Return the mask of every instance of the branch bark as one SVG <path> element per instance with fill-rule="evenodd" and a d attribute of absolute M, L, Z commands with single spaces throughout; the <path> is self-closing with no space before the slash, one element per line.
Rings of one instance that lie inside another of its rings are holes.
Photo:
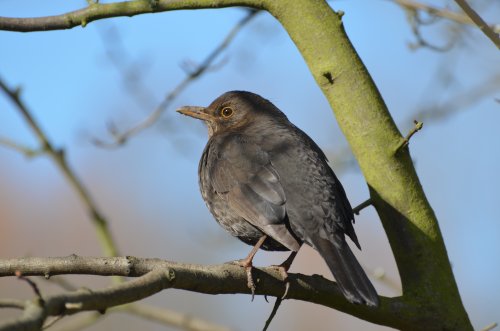
<path fill-rule="evenodd" d="M 47 277 L 64 274 L 77 274 L 109 276 L 139 277 L 138 281 L 132 281 L 116 285 L 104 290 L 81 290 L 54 296 L 44 297 L 45 306 L 33 301 L 26 305 L 23 315 L 18 319 L 0 325 L 0 331 L 19 325 L 31 329 L 40 325 L 49 315 L 73 314 L 78 312 L 92 310 L 102 311 L 117 305 L 133 302 L 168 288 L 174 288 L 209 294 L 252 294 L 247 286 L 247 278 L 245 269 L 235 264 L 212 265 L 208 266 L 178 263 L 157 259 L 143 259 L 132 257 L 81 257 L 74 255 L 66 257 L 42 258 L 37 257 L 0 260 L 0 277 L 14 276 L 17 271 L 26 276 L 42 276 Z M 408 306 L 401 298 L 381 298 L 381 305 L 376 309 L 362 305 L 354 305 L 347 302 L 335 283 L 317 275 L 309 276 L 298 274 L 289 274 L 290 287 L 287 298 L 315 303 L 342 311 L 374 323 L 400 328 L 405 328 L 415 323 L 422 323 L 421 317 L 415 307 Z M 258 284 L 255 294 L 282 297 L 285 285 L 277 267 L 255 268 L 254 276 Z"/>
<path fill-rule="evenodd" d="M 317 83 L 330 103 L 340 127 L 347 139 L 364 175 L 369 188 L 372 202 L 378 213 L 388 237 L 400 273 L 405 301 L 421 307 L 420 315 L 435 319 L 433 323 L 424 325 L 426 330 L 472 330 L 472 326 L 462 304 L 436 217 L 423 191 L 407 149 L 395 155 L 393 151 L 403 138 L 395 124 L 379 92 L 344 31 L 341 16 L 333 11 L 326 2 L 310 0 L 296 1 L 289 0 L 270 2 L 267 9 L 284 27 L 300 51 Z M 406 330 L 415 330 L 420 328 L 414 324 Z"/>
<path fill-rule="evenodd" d="M 375 309 L 347 304 L 334 285 L 321 278 L 290 274 L 291 288 L 289 298 L 317 303 L 346 312 L 365 320 L 405 330 L 473 330 L 460 298 L 437 221 L 433 211 L 427 200 L 413 166 L 408 149 L 393 154 L 394 150 L 403 139 L 375 85 L 344 31 L 340 14 L 333 11 L 325 1 L 315 0 L 191 0 L 177 1 L 159 0 L 154 2 L 140 0 L 110 4 L 95 4 L 79 11 L 52 17 L 29 19 L 0 18 L 0 29 L 27 31 L 70 28 L 79 25 L 84 25 L 97 19 L 179 9 L 211 8 L 235 6 L 247 6 L 268 11 L 281 23 L 301 53 L 318 85 L 329 102 L 338 122 L 358 161 L 370 190 L 370 198 L 381 219 L 395 257 L 402 281 L 403 298 L 382 298 L 380 307 Z M 174 271 L 176 276 L 172 286 L 209 294 L 230 293 L 247 293 L 245 273 L 239 268 L 227 265 L 207 267 L 177 264 L 164 265 Z M 272 269 L 266 268 L 256 273 L 262 281 L 258 288 L 258 294 L 281 295 L 282 287 L 277 275 L 273 276 Z M 148 264 L 132 263 L 133 267 L 126 274 L 132 276 Z M 37 271 L 53 273 L 55 269 L 48 270 L 43 264 Z M 66 272 L 73 273 L 75 269 L 61 266 Z M 101 262 L 100 269 L 110 268 Z M 28 267 L 31 260 L 24 260 Z"/>
<path fill-rule="evenodd" d="M 473 8 L 464 0 L 454 0 L 461 8 L 466 14 L 489 39 L 495 44 L 498 49 L 500 49 L 500 37 L 498 33 L 494 32 L 491 28 Z"/>
<path fill-rule="evenodd" d="M 209 0 L 157 0 L 153 1 L 145 0 L 133 0 L 129 1 L 110 3 L 94 3 L 85 8 L 64 14 L 51 16 L 32 18 L 18 18 L 0 17 L 0 30 L 24 32 L 39 31 L 70 29 L 77 26 L 85 27 L 89 23 L 97 20 L 114 17 L 128 16 L 184 9 L 219 8 L 239 6 L 251 7 L 257 9 L 263 9 L 264 5 L 269 0 L 219 0 L 215 1 Z"/>
<path fill-rule="evenodd" d="M 0 324 L 0 331 L 33 330 L 40 330 L 48 316 L 68 315 L 83 311 L 94 310 L 104 312 L 107 308 L 139 300 L 145 298 L 166 288 L 169 288 L 173 278 L 173 274 L 167 269 L 153 269 L 137 279 L 111 287 L 107 289 L 97 291 L 93 291 L 86 289 L 82 289 L 74 292 L 61 294 L 45 297 L 43 301 L 38 298 L 27 303 L 22 316 L 14 320 Z"/>

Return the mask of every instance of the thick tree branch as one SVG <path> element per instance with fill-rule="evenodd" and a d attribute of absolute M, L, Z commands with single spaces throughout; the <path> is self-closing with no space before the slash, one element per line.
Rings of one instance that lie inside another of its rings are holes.
<path fill-rule="evenodd" d="M 119 306 L 111 309 L 106 312 L 113 312 L 126 313 L 168 326 L 172 326 L 187 331 L 231 331 L 227 327 L 215 324 L 187 313 L 181 313 L 169 309 L 157 307 L 143 303 L 136 303 Z M 55 284 L 68 291 L 76 291 L 78 288 L 73 283 L 69 281 L 67 276 L 53 276 L 48 278 L 44 277 L 42 279 Z M 104 316 L 101 314 L 96 314 L 80 320 L 74 320 L 72 324 L 64 326 L 64 330 L 72 329 L 77 330 L 84 329 L 78 326 L 82 323 L 86 325 L 92 321 L 96 321 Z M 2 302 L 0 299 L 0 307 L 2 307 Z M 6 305 L 10 302 L 6 300 Z M 21 309 L 25 306 L 22 304 Z"/>
<path fill-rule="evenodd" d="M 245 6 L 257 9 L 264 9 L 264 3 L 269 2 L 262 0 L 160 0 L 133 0 L 129 1 L 110 3 L 98 3 L 92 4 L 85 8 L 64 14 L 52 16 L 33 18 L 18 18 L 0 17 L 0 30 L 16 31 L 21 32 L 39 31 L 69 29 L 78 26 L 84 27 L 89 23 L 96 20 L 113 17 L 132 16 L 149 13 L 161 12 L 180 9 L 217 8 L 240 6 Z"/>
<path fill-rule="evenodd" d="M 404 298 L 423 307 L 419 314 L 435 320 L 425 325 L 426 330 L 472 330 L 472 325 L 462 304 L 436 217 L 424 193 L 407 149 L 394 155 L 393 148 L 403 139 L 376 86 L 349 40 L 343 28 L 342 16 L 332 10 L 326 2 L 311 0 L 294 1 L 283 0 L 268 3 L 268 10 L 282 24 L 301 53 L 318 85 L 329 102 L 341 129 L 346 137 L 359 164 L 370 190 L 371 200 L 383 224 L 400 273 Z M 404 329 L 413 330 L 418 329 L 417 323 Z"/>
<path fill-rule="evenodd" d="M 166 288 L 182 289 L 207 294 L 232 294 L 239 293 L 250 294 L 245 269 L 235 264 L 225 264 L 208 266 L 178 263 L 157 259 L 142 259 L 131 257 L 86 257 L 71 256 L 55 258 L 25 258 L 0 260 L 0 277 L 12 276 L 19 270 L 23 275 L 40 276 L 67 274 L 82 274 L 106 276 L 117 275 L 131 277 L 141 277 L 148 274 L 147 283 L 142 277 L 139 282 L 120 284 L 101 291 L 82 290 L 58 296 L 44 298 L 47 306 L 37 307 L 33 302 L 27 307 L 21 319 L 23 325 L 39 325 L 33 321 L 44 320 L 47 316 L 90 310 L 103 310 L 113 306 L 138 300 Z M 315 303 L 345 312 L 374 323 L 400 328 L 422 321 L 415 307 L 408 306 L 402 298 L 381 298 L 381 305 L 376 309 L 362 305 L 353 305 L 346 301 L 335 283 L 317 275 L 309 276 L 298 274 L 289 274 L 290 287 L 287 298 Z M 277 269 L 272 267 L 255 269 L 254 276 L 258 283 L 255 294 L 281 297 L 285 286 Z"/>
<path fill-rule="evenodd" d="M 128 1 L 111 3 L 93 3 L 85 8 L 64 14 L 44 17 L 30 18 L 22 18 L 0 17 L 0 30 L 23 32 L 69 29 L 78 26 L 84 27 L 91 22 L 97 20 L 114 17 L 133 16 L 142 14 L 175 10 L 180 9 L 219 8 L 237 6 L 245 6 L 263 10 L 267 1 L 263 0 L 219 0 L 215 1 L 205 0 L 159 0 L 155 1 L 141 0 Z M 424 11 L 432 15 L 440 16 L 458 23 L 471 25 L 475 24 L 467 15 L 425 4 L 418 1 L 410 0 L 391 0 L 405 8 L 416 10 Z M 489 27 L 492 31 L 497 32 L 499 28 L 493 25 Z"/>
<path fill-rule="evenodd" d="M 0 331 L 31 330 L 40 330 L 47 317 L 51 316 L 68 315 L 83 311 L 91 311 L 95 310 L 104 312 L 107 308 L 140 300 L 171 286 L 173 280 L 174 274 L 167 269 L 163 268 L 149 271 L 139 278 L 107 288 L 103 290 L 93 291 L 86 289 L 79 290 L 74 292 L 55 295 L 46 297 L 42 303 L 40 300 L 33 300 L 26 304 L 23 315 L 20 318 L 0 324 Z"/>

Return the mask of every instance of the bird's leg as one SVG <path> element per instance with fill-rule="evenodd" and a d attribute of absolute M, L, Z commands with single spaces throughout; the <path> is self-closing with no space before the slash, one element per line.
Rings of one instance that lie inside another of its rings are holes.
<path fill-rule="evenodd" d="M 256 287 L 252 276 L 252 268 L 253 266 L 252 261 L 255 255 L 266 239 L 268 235 L 263 235 L 258 241 L 253 248 L 246 258 L 238 261 L 237 262 L 240 266 L 244 267 L 247 275 L 247 285 L 250 289 L 252 293 L 252 300 L 253 302 Z"/>
<path fill-rule="evenodd" d="M 281 299 L 285 299 L 288 293 L 290 287 L 290 283 L 288 280 L 288 274 L 287 272 L 291 266 L 292 263 L 297 254 L 297 252 L 293 251 L 292 252 L 288 258 L 282 263 L 279 265 L 272 266 L 277 268 L 285 283 L 285 291 Z"/>

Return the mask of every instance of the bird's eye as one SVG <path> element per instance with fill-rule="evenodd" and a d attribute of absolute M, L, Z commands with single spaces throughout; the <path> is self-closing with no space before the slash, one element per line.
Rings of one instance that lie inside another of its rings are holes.
<path fill-rule="evenodd" d="M 232 116 L 234 112 L 232 108 L 228 107 L 225 107 L 221 109 L 220 113 L 222 117 L 227 118 L 228 118 Z"/>

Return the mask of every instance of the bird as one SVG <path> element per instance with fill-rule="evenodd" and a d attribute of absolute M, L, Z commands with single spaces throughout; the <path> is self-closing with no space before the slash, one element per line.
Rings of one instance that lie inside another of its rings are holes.
<path fill-rule="evenodd" d="M 291 255 L 281 266 L 285 275 L 299 249 L 304 243 L 317 250 L 328 266 L 345 298 L 352 303 L 375 307 L 379 305 L 379 299 L 376 291 L 348 245 L 346 235 L 360 250 L 361 248 L 353 227 L 354 215 L 344 189 L 328 163 L 327 157 L 314 141 L 305 133 L 289 121 L 286 115 L 271 102 L 255 93 L 244 91 L 229 91 L 216 98 L 208 107 L 186 106 L 179 108 L 177 112 L 203 121 L 208 126 L 208 140 L 201 157 L 198 169 L 200 191 L 209 210 L 216 220 L 225 230 L 245 243 L 254 246 L 247 258 L 239 261 L 247 269 L 248 285 L 254 293 L 255 286 L 251 276 L 252 260 L 258 249 L 273 251 L 292 251 Z"/>

